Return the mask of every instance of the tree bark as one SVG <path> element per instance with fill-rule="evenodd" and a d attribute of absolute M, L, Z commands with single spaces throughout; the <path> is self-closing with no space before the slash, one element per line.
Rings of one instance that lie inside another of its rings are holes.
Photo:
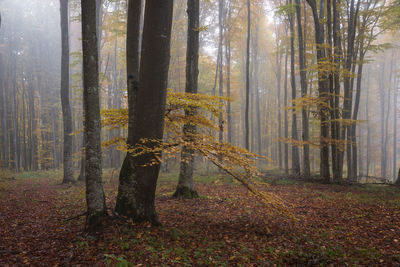
<path fill-rule="evenodd" d="M 289 17 L 290 33 L 290 41 L 291 59 L 291 63 L 290 67 L 291 71 L 291 79 L 292 97 L 292 101 L 296 99 L 296 92 L 295 69 L 295 58 L 294 39 L 295 35 L 294 28 L 294 15 L 290 13 Z M 296 175 L 300 175 L 300 171 L 299 152 L 297 145 L 292 145 L 292 174 Z M 297 135 L 297 116 L 293 108 L 292 113 L 292 138 L 295 142 L 298 140 Z M 295 102 L 291 102 L 293 107 L 295 107 Z M 292 0 L 290 0 L 290 4 L 292 4 Z"/>
<path fill-rule="evenodd" d="M 140 83 L 137 98 L 134 115 L 133 121 L 132 146 L 143 144 L 152 149 L 158 147 L 163 138 L 163 134 L 164 122 L 170 53 L 170 46 L 173 6 L 173 0 L 156 1 L 154 0 L 147 0 L 146 3 L 142 47 L 140 66 Z M 141 155 L 132 155 L 132 160 L 126 159 L 123 164 L 123 172 L 121 169 L 119 190 L 117 198 L 116 211 L 139 222 L 144 221 L 149 221 L 155 225 L 159 224 L 155 207 L 155 192 L 160 168 L 159 159 L 162 155 L 158 152 L 149 152 Z M 153 162 L 157 164 L 149 164 Z"/>
<path fill-rule="evenodd" d="M 249 108 L 250 86 L 250 47 L 251 25 L 251 7 L 250 0 L 247 0 L 247 36 L 246 57 L 246 82 L 245 103 L 245 147 L 248 151 L 250 149 L 249 144 Z"/>
<path fill-rule="evenodd" d="M 133 135 L 134 131 L 134 118 L 137 96 L 139 88 L 139 55 L 140 33 L 140 26 L 142 10 L 142 0 L 129 0 L 128 5 L 127 37 L 126 42 L 127 81 L 128 93 L 128 134 L 127 143 L 128 147 L 132 147 L 134 143 Z M 134 192 L 133 191 L 134 187 L 132 184 L 133 182 L 128 175 L 131 163 L 134 160 L 131 154 L 127 153 L 120 170 L 119 178 L 118 197 L 116 205 L 116 211 L 121 214 L 127 214 L 125 208 L 127 206 L 133 206 L 133 203 L 128 204 L 129 201 L 134 201 L 133 196 Z"/>
<path fill-rule="evenodd" d="M 306 66 L 305 61 L 305 56 L 304 49 L 305 45 L 303 35 L 301 17 L 301 7 L 300 0 L 296 0 L 297 27 L 298 37 L 299 54 L 300 74 L 301 96 L 304 98 L 307 94 Z M 307 177 L 311 176 L 310 175 L 310 162 L 309 155 L 310 151 L 309 148 L 309 144 L 304 143 L 303 148 L 303 167 L 302 174 Z M 304 106 L 302 109 L 302 138 L 303 142 L 309 142 L 309 126 L 307 110 Z"/>
<path fill-rule="evenodd" d="M 198 69 L 199 49 L 199 31 L 197 30 L 199 27 L 199 12 L 200 8 L 199 4 L 199 0 L 188 0 L 187 8 L 188 18 L 187 54 L 186 55 L 186 81 L 185 92 L 193 94 L 197 93 L 198 89 L 198 75 L 199 71 Z M 175 192 L 173 196 L 177 198 L 191 198 L 198 197 L 194 184 L 193 178 L 194 166 L 194 151 L 185 145 L 182 149 L 181 156 L 180 171 L 178 184 Z M 196 126 L 190 123 L 186 123 L 183 128 L 183 132 L 186 139 L 190 142 L 195 138 L 196 130 Z M 185 110 L 185 116 L 192 116 L 196 114 L 196 109 Z"/>
<path fill-rule="evenodd" d="M 84 111 L 84 131 L 86 144 L 85 145 L 85 169 L 87 214 L 85 228 L 88 231 L 94 231 L 99 227 L 102 220 L 107 214 L 106 210 L 105 197 L 102 182 L 102 164 L 101 141 L 101 123 L 100 112 L 98 58 L 97 34 L 96 21 L 96 7 L 91 0 L 81 0 L 82 28 L 83 73 L 83 81 L 84 89 L 83 93 Z"/>
<path fill-rule="evenodd" d="M 63 183 L 68 183 L 74 181 L 73 172 L 73 160 L 72 156 L 73 152 L 73 148 L 72 141 L 73 143 L 72 128 L 72 115 L 69 96 L 70 96 L 69 89 L 69 29 L 68 8 L 69 0 L 60 0 L 61 35 L 62 48 L 61 63 L 61 99 L 63 122 L 63 134 L 64 132 L 63 141 Z"/>

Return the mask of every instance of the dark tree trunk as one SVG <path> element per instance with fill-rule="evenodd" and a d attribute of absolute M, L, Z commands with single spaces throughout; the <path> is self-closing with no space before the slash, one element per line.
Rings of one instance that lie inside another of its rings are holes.
<path fill-rule="evenodd" d="M 294 15 L 290 14 L 289 18 L 290 32 L 290 41 L 291 59 L 291 63 L 290 67 L 291 71 L 291 79 L 292 97 L 292 101 L 296 99 L 296 92 L 295 69 L 295 57 L 294 40 L 295 36 L 294 27 Z M 295 175 L 300 175 L 300 170 L 299 151 L 297 146 L 293 144 L 292 149 L 292 173 Z M 298 140 L 297 135 L 297 116 L 293 108 L 292 113 L 292 138 L 295 142 Z M 295 102 L 291 102 L 293 107 L 295 107 Z M 290 0 L 290 4 L 292 4 L 292 0 Z"/>
<path fill-rule="evenodd" d="M 333 75 L 334 88 L 333 103 L 332 110 L 333 108 L 331 119 L 332 117 L 331 130 L 331 136 L 334 141 L 340 141 L 340 124 L 338 120 L 340 116 L 339 114 L 340 98 L 341 85 L 340 80 L 340 62 L 342 55 L 341 41 L 340 30 L 339 13 L 338 6 L 340 6 L 340 0 L 333 0 L 332 6 L 333 8 L 333 33 L 332 31 L 334 50 L 334 63 L 338 69 Z M 343 158 L 343 153 L 340 149 L 341 143 L 339 146 L 334 142 L 332 145 L 332 164 L 333 182 L 339 182 L 342 180 Z"/>
<path fill-rule="evenodd" d="M 329 105 L 328 92 L 329 94 L 326 74 L 324 72 L 321 68 L 318 68 L 318 78 L 319 96 L 327 105 L 319 105 L 320 123 L 320 141 L 321 145 L 320 154 L 321 161 L 320 168 L 320 174 L 324 181 L 328 183 L 330 182 L 329 157 L 329 149 L 327 141 L 329 137 L 329 132 L 328 119 L 329 109 L 326 107 Z M 317 51 L 317 59 L 319 66 L 325 59 L 326 54 L 324 47 L 325 42 L 324 31 L 324 25 L 319 22 L 325 18 L 325 13 L 324 1 L 320 1 L 320 14 L 318 15 L 317 5 L 315 0 L 307 0 L 312 10 L 314 22 L 315 30 L 315 36 Z"/>
<path fill-rule="evenodd" d="M 282 56 L 283 54 L 281 48 L 280 49 L 278 42 L 277 44 L 277 48 L 278 50 L 276 54 L 276 65 L 277 69 L 276 74 L 277 84 L 277 88 L 278 120 L 278 139 L 282 139 L 282 121 L 281 94 L 282 88 L 281 84 L 282 76 Z M 279 167 L 281 170 L 283 166 L 282 161 L 282 143 L 280 140 L 278 143 L 278 161 Z"/>
<path fill-rule="evenodd" d="M 73 124 L 72 119 L 72 115 L 69 97 L 70 96 L 69 89 L 69 32 L 68 25 L 69 27 L 68 10 L 68 0 L 60 0 L 61 35 L 62 48 L 61 65 L 61 100 L 63 120 L 63 134 L 64 132 L 63 141 L 63 183 L 68 183 L 74 181 L 73 172 L 73 160 L 72 156 L 73 152 L 73 145 L 72 126 Z"/>
<path fill-rule="evenodd" d="M 173 8 L 173 0 L 156 1 L 154 0 L 146 0 L 141 58 L 140 65 L 140 83 L 137 98 L 134 115 L 133 122 L 133 126 L 140 125 L 140 127 L 133 127 L 132 137 L 132 147 L 141 144 L 145 139 L 145 145 L 151 148 L 159 147 L 159 141 L 163 140 L 163 134 L 168 74 L 170 54 L 170 44 Z M 155 207 L 155 192 L 160 168 L 160 164 L 148 164 L 158 160 L 162 155 L 156 152 L 149 152 L 141 155 L 133 155 L 131 161 L 130 158 L 125 159 L 120 175 L 120 183 L 116 206 L 116 211 L 137 221 L 149 221 L 156 225 L 159 224 Z"/>
<path fill-rule="evenodd" d="M 100 112 L 99 89 L 98 54 L 96 20 L 96 7 L 91 0 L 81 0 L 82 22 L 82 40 L 83 62 L 83 88 L 84 115 L 85 153 L 85 169 L 87 214 L 85 228 L 89 232 L 97 229 L 101 221 L 107 214 L 106 210 L 105 197 L 102 182 L 102 163 L 101 140 L 101 123 Z"/>
<path fill-rule="evenodd" d="M 188 17 L 188 30 L 187 43 L 186 66 L 186 81 L 185 92 L 195 94 L 198 90 L 198 77 L 199 69 L 198 71 L 199 48 L 199 31 L 197 30 L 199 27 L 199 0 L 188 0 L 188 5 L 187 9 Z M 181 158 L 179 180 L 176 190 L 173 196 L 179 198 L 190 198 L 197 197 L 198 195 L 195 189 L 193 178 L 194 166 L 194 151 L 188 147 L 184 146 L 181 153 Z M 189 123 L 184 126 L 183 130 L 185 137 L 189 142 L 193 142 L 194 135 L 196 132 L 196 126 Z M 195 108 L 190 110 L 185 110 L 185 116 L 194 116 L 196 112 Z"/>
<path fill-rule="evenodd" d="M 127 68 L 128 103 L 128 115 L 129 119 L 128 124 L 128 134 L 127 143 L 130 148 L 134 145 L 133 135 L 134 131 L 134 118 L 137 95 L 139 88 L 139 54 L 140 32 L 140 25 L 142 10 L 142 0 L 129 0 L 128 5 L 127 39 L 126 42 L 127 52 L 126 56 Z M 127 175 L 131 167 L 130 164 L 133 160 L 132 154 L 127 153 L 121 168 L 119 178 L 118 198 L 116 207 L 116 211 L 121 214 L 127 214 L 125 208 L 126 206 L 133 207 L 133 203 L 128 204 L 128 201 L 134 201 L 133 192 L 134 189 L 133 182 Z"/>
<path fill-rule="evenodd" d="M 288 61 L 288 54 L 286 50 L 285 57 L 285 61 L 284 80 L 284 106 L 286 107 L 287 106 L 288 102 L 288 77 L 287 79 L 288 73 L 287 69 Z M 288 154 L 289 150 L 287 141 L 286 143 L 285 141 L 284 148 L 284 164 L 285 174 L 289 175 L 289 169 Z M 284 135 L 285 139 L 287 139 L 289 135 L 288 134 L 288 116 L 287 109 L 285 107 L 284 111 Z"/>
<path fill-rule="evenodd" d="M 301 7 L 300 0 L 296 0 L 297 25 L 298 38 L 299 54 L 300 74 L 301 96 L 306 98 L 307 92 L 306 68 L 305 59 L 305 55 L 304 51 L 305 43 L 303 37 L 302 25 L 301 18 Z M 310 151 L 309 148 L 309 144 L 304 143 L 303 148 L 303 167 L 302 174 L 307 177 L 310 176 L 310 162 L 309 155 Z M 302 111 L 302 138 L 303 142 L 309 142 L 309 126 L 307 110 L 303 106 Z"/>
<path fill-rule="evenodd" d="M 393 178 L 392 178 L 394 182 L 396 180 L 397 162 L 397 110 L 398 94 L 398 90 L 397 86 L 398 82 L 398 77 L 395 77 L 394 81 L 394 96 L 393 103 L 394 101 L 393 108 L 393 113 L 394 111 L 393 120 Z"/>

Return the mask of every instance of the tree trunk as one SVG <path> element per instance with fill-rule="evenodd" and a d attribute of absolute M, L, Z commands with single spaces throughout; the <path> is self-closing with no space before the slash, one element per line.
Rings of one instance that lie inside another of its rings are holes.
<path fill-rule="evenodd" d="M 63 183 L 68 183 L 74 181 L 73 172 L 73 148 L 72 141 L 73 143 L 72 128 L 72 115 L 69 97 L 70 96 L 69 89 L 69 29 L 68 8 L 69 0 L 60 0 L 60 7 L 61 29 L 62 52 L 61 61 L 61 100 L 63 120 L 63 134 L 64 132 L 63 141 Z"/>
<path fill-rule="evenodd" d="M 101 141 L 101 123 L 100 112 L 99 89 L 98 54 L 96 20 L 96 7 L 91 0 L 81 0 L 82 28 L 83 73 L 83 87 L 84 117 L 85 151 L 85 169 L 87 214 L 85 228 L 88 231 L 94 231 L 99 227 L 102 220 L 107 214 L 106 210 L 105 197 L 102 182 L 102 164 Z"/>
<path fill-rule="evenodd" d="M 287 139 L 289 135 L 288 134 L 288 115 L 286 107 L 288 103 L 288 80 L 287 76 L 288 76 L 287 70 L 288 60 L 288 54 L 286 50 L 285 57 L 285 62 L 284 81 L 284 107 L 285 105 L 284 114 L 284 135 L 285 139 Z M 285 142 L 284 147 L 284 164 L 285 174 L 288 175 L 289 173 L 288 153 L 289 151 L 288 144 L 289 143 Z"/>
<path fill-rule="evenodd" d="M 139 54 L 140 32 L 140 25 L 142 10 L 142 0 L 129 0 L 128 5 L 127 37 L 126 44 L 127 79 L 128 95 L 128 134 L 127 143 L 130 148 L 134 145 L 133 135 L 134 131 L 134 118 L 137 96 L 139 88 Z M 131 154 L 127 153 L 120 170 L 119 179 L 118 197 L 116 205 L 116 211 L 121 214 L 127 215 L 128 214 L 124 207 L 133 207 L 133 203 L 128 204 L 129 201 L 134 201 L 133 196 L 134 192 L 132 191 L 134 188 L 132 184 L 133 182 L 128 175 L 130 167 L 130 162 L 134 161 Z"/>
<path fill-rule="evenodd" d="M 227 92 L 227 96 L 230 100 L 231 94 L 231 44 L 230 35 L 231 19 L 232 7 L 228 6 L 228 14 L 226 26 L 226 36 L 225 41 L 226 49 L 225 47 L 226 61 L 226 70 L 227 74 L 226 81 Z M 231 143 L 233 142 L 232 137 L 232 124 L 231 107 L 231 103 L 232 102 L 228 101 L 227 106 L 227 140 L 230 144 Z"/>
<path fill-rule="evenodd" d="M 170 44 L 173 8 L 173 0 L 156 1 L 154 0 L 147 0 L 146 3 L 142 47 L 140 66 L 140 83 L 137 98 L 134 115 L 133 121 L 133 130 L 131 137 L 131 143 L 134 147 L 143 143 L 151 149 L 157 147 L 163 138 L 164 119 L 165 115 L 166 95 L 170 54 Z M 160 167 L 158 160 L 162 155 L 156 152 L 150 152 L 140 155 L 135 155 L 126 158 L 121 169 L 119 190 L 117 198 L 116 209 L 117 212 L 133 219 L 138 222 L 143 221 L 149 221 L 156 225 L 159 224 L 155 207 L 155 193 Z M 139 124 L 141 127 L 134 127 Z M 157 164 L 148 164 L 154 162 Z"/>
<path fill-rule="evenodd" d="M 247 0 L 247 36 L 246 57 L 246 82 L 245 103 L 245 147 L 248 151 L 250 149 L 249 144 L 249 108 L 250 86 L 250 47 L 251 25 L 251 9 L 250 0 Z"/>
<path fill-rule="evenodd" d="M 326 183 L 330 183 L 329 156 L 329 149 L 327 141 L 329 136 L 328 115 L 329 109 L 325 106 L 329 105 L 328 94 L 328 87 L 326 74 L 324 72 L 321 68 L 318 68 L 318 80 L 319 94 L 320 100 L 325 102 L 326 105 L 319 105 L 320 123 L 320 147 L 321 145 L 320 154 L 321 161 L 320 168 L 320 175 Z M 314 22 L 315 30 L 315 36 L 317 52 L 317 57 L 318 65 L 322 64 L 325 59 L 325 51 L 324 46 L 325 42 L 324 33 L 324 25 L 319 22 L 325 19 L 325 13 L 324 1 L 320 1 L 320 14 L 318 15 L 317 5 L 315 0 L 307 0 L 312 10 Z"/>
<path fill-rule="evenodd" d="M 199 0 L 188 0 L 188 5 L 187 9 L 188 17 L 188 30 L 187 43 L 186 66 L 186 81 L 185 92 L 195 94 L 198 90 L 198 77 L 199 69 L 198 71 L 199 48 L 199 31 L 197 30 L 199 27 Z M 173 196 L 177 198 L 188 198 L 199 197 L 195 189 L 193 178 L 194 166 L 194 151 L 188 147 L 184 146 L 181 153 L 181 158 L 179 180 L 176 190 Z M 192 135 L 196 134 L 196 126 L 190 123 L 184 124 L 183 132 L 185 137 L 189 142 L 193 140 L 194 136 Z M 185 110 L 185 116 L 192 116 L 196 114 L 195 108 L 190 110 Z"/>
<path fill-rule="evenodd" d="M 393 108 L 393 113 L 394 111 L 393 120 L 393 179 L 394 182 L 396 178 L 397 164 L 397 114 L 398 90 L 397 85 L 398 81 L 398 77 L 395 77 L 394 81 L 394 98 L 393 103 L 394 101 Z"/>
<path fill-rule="evenodd" d="M 295 59 L 294 40 L 295 36 L 294 29 L 294 17 L 291 13 L 289 17 L 290 33 L 290 39 L 291 61 L 291 66 L 290 64 L 291 72 L 291 79 L 292 97 L 292 101 L 296 99 L 296 92 L 295 69 Z M 300 175 L 300 171 L 299 152 L 297 145 L 292 145 L 292 174 L 296 175 Z M 298 141 L 297 134 L 297 116 L 293 108 L 292 113 L 292 137 L 293 141 Z M 291 102 L 293 107 L 295 107 L 295 102 Z M 292 0 L 290 0 L 290 4 L 292 4 Z"/>

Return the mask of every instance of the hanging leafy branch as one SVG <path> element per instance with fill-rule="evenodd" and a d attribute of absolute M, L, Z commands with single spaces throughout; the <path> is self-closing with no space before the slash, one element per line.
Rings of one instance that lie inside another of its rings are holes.
<path fill-rule="evenodd" d="M 153 160 L 147 164 L 151 165 L 156 164 L 160 164 L 162 153 L 164 159 L 179 157 L 181 149 L 184 146 L 207 159 L 220 169 L 224 171 L 247 188 L 251 193 L 272 209 L 268 212 L 275 212 L 292 217 L 294 217 L 280 198 L 271 193 L 259 190 L 257 185 L 262 184 L 255 179 L 261 175 L 256 166 L 257 160 L 268 158 L 252 153 L 243 148 L 238 147 L 226 142 L 220 142 L 214 133 L 219 130 L 219 125 L 209 118 L 211 113 L 214 118 L 221 118 L 225 115 L 221 112 L 229 99 L 223 97 L 211 96 L 199 94 L 193 94 L 174 92 L 170 90 L 168 92 L 166 113 L 165 118 L 165 132 L 168 137 L 163 140 L 152 140 L 142 139 L 140 143 L 134 147 L 128 147 L 125 138 L 121 136 L 102 142 L 105 147 L 116 145 L 118 149 L 132 154 L 136 156 L 152 153 L 154 155 Z M 103 118 L 102 122 L 104 127 L 110 130 L 118 128 L 127 128 L 128 122 L 128 113 L 127 109 L 112 109 L 102 111 Z M 183 134 L 182 127 L 186 124 L 191 124 L 197 127 L 197 132 Z M 185 110 L 195 110 L 197 111 L 191 115 L 185 115 Z"/>

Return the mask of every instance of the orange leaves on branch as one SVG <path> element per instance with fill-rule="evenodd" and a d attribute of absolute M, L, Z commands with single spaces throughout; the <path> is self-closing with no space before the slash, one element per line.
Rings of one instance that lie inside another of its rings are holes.
<path fill-rule="evenodd" d="M 253 178 L 261 176 L 256 165 L 257 160 L 264 159 L 269 160 L 268 158 L 252 153 L 243 148 L 238 147 L 226 142 L 220 142 L 215 134 L 219 129 L 219 125 L 210 118 L 210 113 L 214 117 L 223 119 L 224 115 L 225 106 L 229 99 L 224 97 L 220 97 L 196 94 L 173 92 L 169 89 L 168 93 L 165 119 L 165 138 L 161 140 L 142 139 L 141 142 L 134 147 L 128 147 L 124 138 L 120 137 L 115 138 L 103 142 L 103 146 L 109 146 L 116 145 L 117 149 L 131 153 L 134 157 L 152 154 L 152 160 L 146 164 L 150 165 L 159 164 L 161 161 L 161 154 L 166 159 L 180 156 L 183 147 L 195 154 L 201 155 L 246 187 L 252 193 L 264 203 L 272 208 L 267 211 L 286 215 L 293 217 L 285 205 L 283 201 L 273 194 L 264 191 L 257 188 L 260 183 Z M 103 118 L 103 126 L 109 129 L 122 128 L 127 128 L 128 124 L 128 113 L 127 109 L 115 110 L 116 109 L 108 110 L 102 112 Z M 182 131 L 188 125 L 195 126 L 196 130 Z"/>

